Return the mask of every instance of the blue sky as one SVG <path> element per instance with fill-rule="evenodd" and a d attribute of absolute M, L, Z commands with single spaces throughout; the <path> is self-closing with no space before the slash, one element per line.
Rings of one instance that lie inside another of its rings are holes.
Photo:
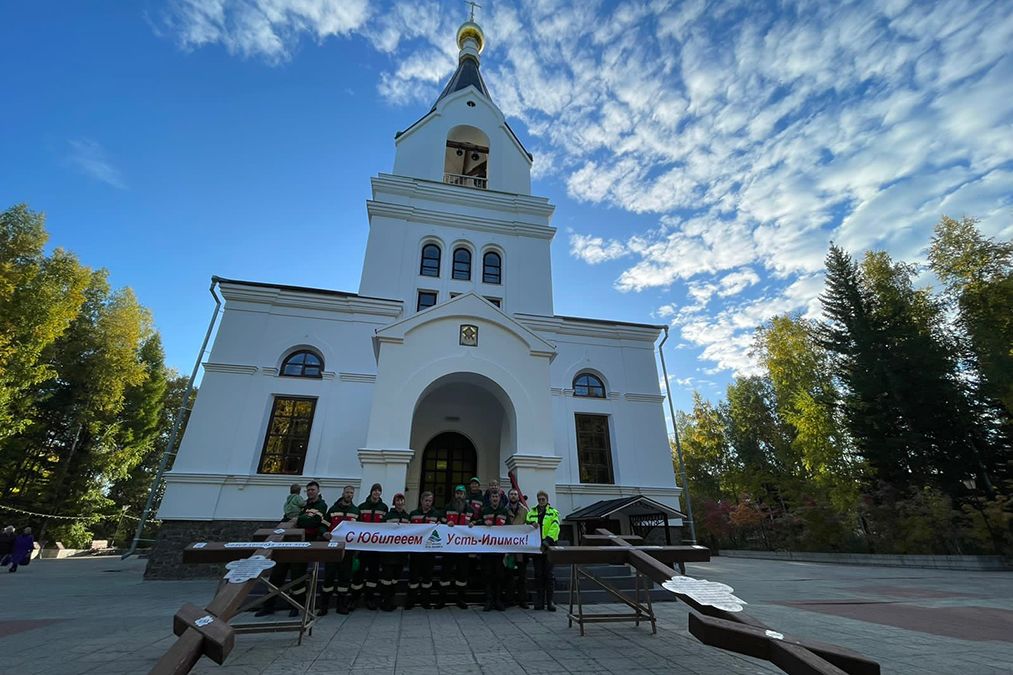
<path fill-rule="evenodd" d="M 482 67 L 493 96 L 536 159 L 534 191 L 557 204 L 553 255 L 556 313 L 672 324 L 668 362 L 678 406 L 686 408 L 692 389 L 716 398 L 734 373 L 754 372 L 748 352 L 753 328 L 776 312 L 818 313 L 823 258 L 830 239 L 857 253 L 876 247 L 913 262 L 921 261 L 939 215 L 979 217 L 988 236 L 1013 237 L 1013 7 L 1007 2 L 764 3 L 760 2 L 483 2 L 477 15 L 488 37 Z M 456 64 L 455 29 L 466 15 L 465 3 L 283 0 L 170 1 L 162 3 L 3 3 L 0 21 L 0 207 L 23 201 L 47 214 L 52 245 L 74 250 L 87 265 L 109 268 L 114 285 L 131 287 L 154 314 L 171 365 L 188 373 L 213 306 L 207 289 L 211 275 L 356 291 L 367 230 L 368 177 L 393 168 L 393 135 L 426 112 Z"/>

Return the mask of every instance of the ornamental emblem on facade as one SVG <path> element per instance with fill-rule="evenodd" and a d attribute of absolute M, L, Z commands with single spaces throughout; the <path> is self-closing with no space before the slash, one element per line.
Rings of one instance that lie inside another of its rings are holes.
<path fill-rule="evenodd" d="M 460 325 L 460 333 L 459 344 L 465 346 L 478 347 L 478 326 L 467 324 Z"/>

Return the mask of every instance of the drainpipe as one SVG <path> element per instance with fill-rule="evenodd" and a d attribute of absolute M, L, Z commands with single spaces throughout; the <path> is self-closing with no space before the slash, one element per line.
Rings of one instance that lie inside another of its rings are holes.
<path fill-rule="evenodd" d="M 677 427 L 676 420 L 663 349 L 665 343 L 669 337 L 669 327 L 664 325 L 665 336 L 659 346 L 659 353 L 662 367 L 670 414 L 677 456 L 682 476 L 682 493 L 685 497 L 687 518 L 689 526 L 691 545 L 696 545 L 697 541 L 690 494 L 688 487 L 687 473 Z"/>
<path fill-rule="evenodd" d="M 220 283 L 220 277 L 212 276 L 209 290 L 215 301 L 215 307 L 181 401 L 175 417 L 168 442 L 163 452 L 156 475 L 152 482 L 144 509 L 138 522 L 129 550 L 120 557 L 125 559 L 134 554 L 141 539 L 144 527 L 151 512 L 155 497 L 161 485 L 170 457 L 174 455 L 179 431 L 185 416 L 201 361 L 218 317 L 222 301 L 216 293 L 214 288 Z"/>

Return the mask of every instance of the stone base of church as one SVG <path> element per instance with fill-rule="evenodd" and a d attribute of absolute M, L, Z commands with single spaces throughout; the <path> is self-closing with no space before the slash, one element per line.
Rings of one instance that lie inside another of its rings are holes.
<path fill-rule="evenodd" d="M 167 520 L 162 523 L 153 546 L 150 551 L 145 572 L 145 579 L 169 580 L 223 577 L 226 571 L 223 564 L 183 564 L 182 559 L 182 551 L 187 545 L 201 541 L 216 542 L 239 541 L 249 541 L 256 529 L 276 526 L 278 521 L 250 521 L 228 520 L 202 521 Z"/>

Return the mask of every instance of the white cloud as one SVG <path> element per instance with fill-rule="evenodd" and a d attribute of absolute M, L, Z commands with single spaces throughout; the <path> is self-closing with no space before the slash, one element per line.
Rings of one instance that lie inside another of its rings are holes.
<path fill-rule="evenodd" d="M 111 162 L 104 148 L 98 142 L 88 139 L 74 139 L 68 141 L 69 152 L 65 159 L 69 165 L 85 175 L 118 189 L 126 189 L 126 184 L 121 173 Z"/>
<path fill-rule="evenodd" d="M 626 246 L 615 240 L 604 240 L 603 238 L 573 233 L 570 237 L 570 253 L 590 264 L 597 264 L 618 258 L 627 254 Z"/>
<path fill-rule="evenodd" d="M 717 294 L 722 297 L 728 297 L 737 294 L 760 281 L 760 277 L 756 272 L 749 268 L 743 268 L 722 278 L 720 282 L 721 287 Z"/>
<path fill-rule="evenodd" d="M 556 0 L 534 0 L 523 4 L 491 3 L 478 14 L 488 37 L 482 68 L 495 100 L 507 115 L 522 122 L 537 149 L 536 177 L 558 177 L 572 199 L 657 216 L 657 225 L 642 231 L 574 232 L 568 237 L 571 255 L 589 264 L 625 260 L 614 284 L 619 293 L 658 289 L 675 295 L 657 313 L 680 326 L 685 338 L 720 368 L 748 372 L 750 331 L 768 312 L 811 309 L 830 239 L 853 249 L 884 248 L 898 257 L 921 256 L 940 214 L 981 216 L 983 230 L 992 236 L 1013 235 L 1013 207 L 1009 189 L 1013 151 L 1013 16 L 1005 3 L 972 1 L 854 3 L 665 1 L 613 3 L 561 3 Z M 380 95 L 394 104 L 431 103 L 457 61 L 452 36 L 461 17 L 440 4 L 293 0 L 175 0 L 170 15 L 179 42 L 189 49 L 216 43 L 235 53 L 278 62 L 289 58 L 300 38 L 358 34 L 391 60 L 377 82 Z M 762 284 L 764 297 L 740 302 L 738 294 Z"/>
<path fill-rule="evenodd" d="M 371 5 L 365 0 L 175 0 L 169 7 L 165 18 L 183 48 L 197 48 L 210 44 L 222 44 L 230 53 L 250 57 L 261 57 L 274 64 L 289 59 L 293 48 L 304 34 L 314 37 L 319 41 L 331 36 L 345 35 L 362 27 L 369 16 Z"/>

